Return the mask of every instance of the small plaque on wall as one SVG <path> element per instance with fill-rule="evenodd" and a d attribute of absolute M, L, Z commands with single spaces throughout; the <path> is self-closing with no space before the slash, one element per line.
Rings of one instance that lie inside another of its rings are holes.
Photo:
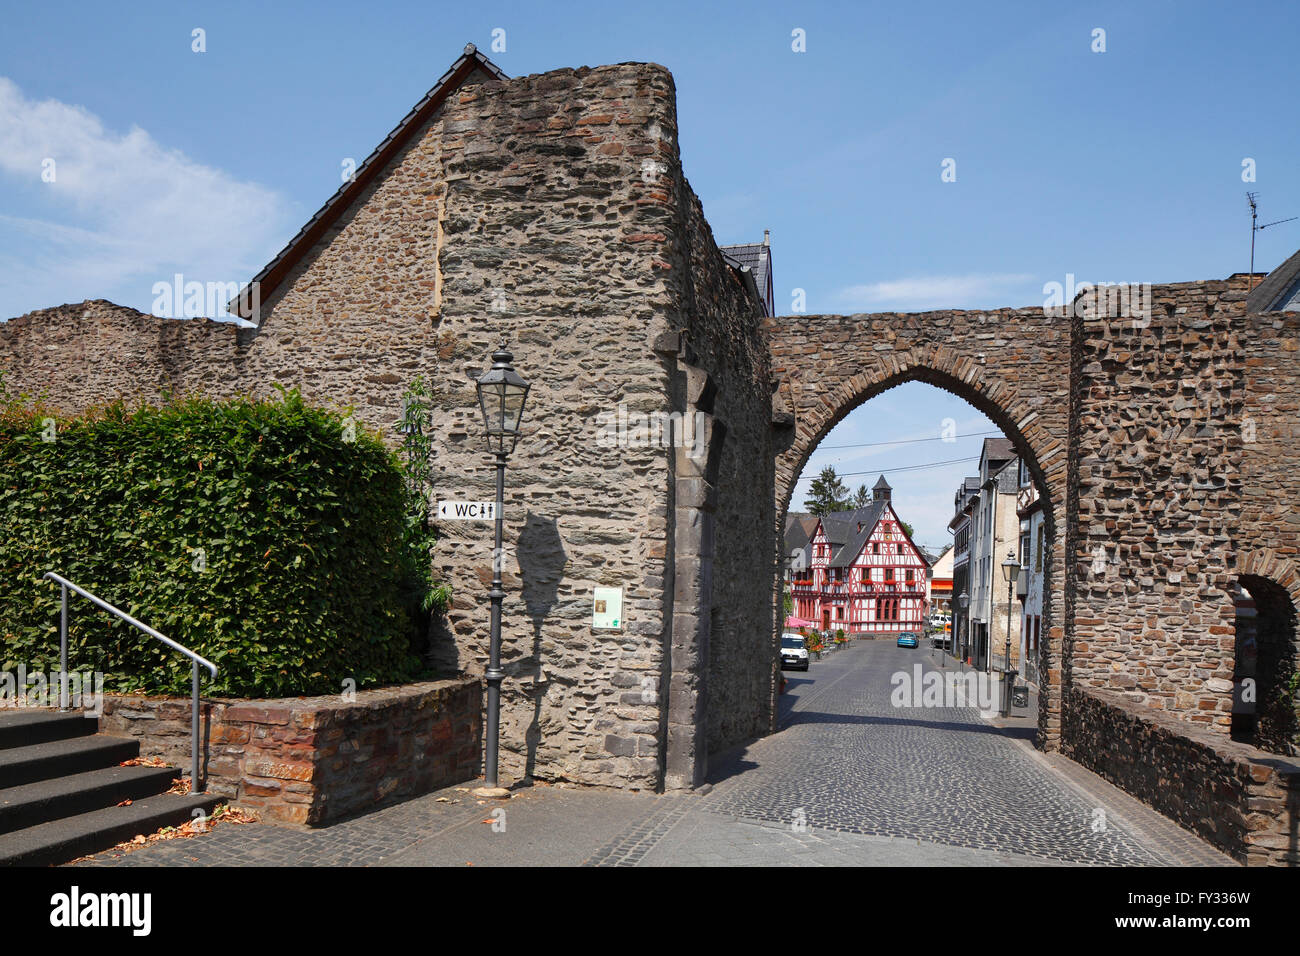
<path fill-rule="evenodd" d="M 622 625 L 622 588 L 595 587 L 594 592 L 593 619 L 593 628 L 608 629 L 620 629 Z"/>

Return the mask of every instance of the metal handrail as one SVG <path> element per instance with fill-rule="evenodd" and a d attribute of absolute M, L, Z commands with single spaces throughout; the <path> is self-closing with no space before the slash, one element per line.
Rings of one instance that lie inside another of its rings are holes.
<path fill-rule="evenodd" d="M 204 789 L 199 772 L 199 693 L 200 665 L 206 667 L 213 679 L 219 671 L 216 665 L 194 652 L 150 627 L 53 571 L 49 571 L 43 576 L 60 584 L 61 588 L 60 657 L 60 711 L 68 711 L 68 652 L 67 633 L 68 611 L 68 590 L 74 591 L 102 609 L 116 616 L 189 658 L 192 662 L 191 783 L 193 792 L 200 792 Z"/>

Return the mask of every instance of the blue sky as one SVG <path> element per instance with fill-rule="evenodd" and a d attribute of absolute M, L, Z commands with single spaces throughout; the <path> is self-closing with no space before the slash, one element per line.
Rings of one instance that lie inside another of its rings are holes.
<path fill-rule="evenodd" d="M 248 280 L 337 188 L 343 161 L 364 158 L 472 40 L 511 75 L 631 60 L 662 62 L 676 77 L 683 163 L 720 243 L 748 241 L 772 230 L 778 311 L 789 311 L 794 288 L 805 289 L 809 313 L 1039 305 L 1050 281 L 1162 282 L 1218 277 L 1247 269 L 1250 233 L 1245 190 L 1259 191 L 1263 222 L 1300 214 L 1300 131 L 1295 104 L 1300 62 L 1286 51 L 1300 31 L 1300 5 L 1292 3 L 697 3 L 255 3 L 10 4 L 0 36 L 0 316 L 97 296 L 148 310 L 154 283 L 174 275 L 221 282 Z M 913 436 L 936 433 L 941 420 L 980 417 L 936 391 L 913 385 L 893 427 Z M 1266 271 L 1300 246 L 1300 222 L 1261 233 L 1255 265 Z M 952 445 L 920 442 L 890 457 L 894 465 L 945 459 Z M 847 441 L 839 430 L 880 433 L 872 402 L 844 422 L 825 442 Z M 205 30 L 206 52 L 192 52 L 193 29 Z M 943 160 L 955 160 L 956 181 L 941 182 Z M 805 31 L 806 53 L 791 50 L 794 29 Z M 43 160 L 55 159 L 55 182 L 42 182 Z M 505 52 L 491 51 L 495 28 L 505 30 Z M 1256 182 L 1241 181 L 1245 159 L 1254 159 Z M 1096 29 L 1105 30 L 1105 52 L 1092 52 Z"/>

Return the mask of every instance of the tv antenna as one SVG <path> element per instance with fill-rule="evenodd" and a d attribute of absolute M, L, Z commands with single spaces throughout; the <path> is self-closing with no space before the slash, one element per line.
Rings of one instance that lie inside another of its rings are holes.
<path fill-rule="evenodd" d="M 1253 291 L 1254 268 L 1255 234 L 1271 226 L 1295 220 L 1300 217 L 1291 217 L 1257 226 L 1257 201 L 1258 192 L 1247 192 L 1248 201 L 1251 209 L 1252 225 L 1252 231 L 1250 265 L 1250 287 Z"/>

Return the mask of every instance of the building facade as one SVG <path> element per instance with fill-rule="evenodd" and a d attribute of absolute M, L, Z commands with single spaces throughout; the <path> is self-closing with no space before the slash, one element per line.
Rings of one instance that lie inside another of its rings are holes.
<path fill-rule="evenodd" d="M 954 549 L 950 547 L 930 561 L 931 567 L 929 573 L 929 601 L 931 610 L 951 613 L 953 609 L 952 601 L 954 594 Z"/>
<path fill-rule="evenodd" d="M 952 556 L 953 564 L 953 628 L 952 637 L 954 654 L 963 660 L 969 656 L 970 638 L 970 622 L 969 603 L 971 598 L 970 559 L 971 513 L 973 509 L 973 501 L 978 495 L 978 478 L 967 477 L 954 495 L 954 516 L 949 525 L 953 538 Z"/>
<path fill-rule="evenodd" d="M 892 490 L 882 476 L 873 489 L 873 502 L 864 508 L 827 514 L 819 519 L 810 537 L 810 560 L 807 568 L 791 574 L 791 591 L 795 616 L 813 622 L 819 629 L 857 634 L 922 633 L 927 615 L 928 562 L 908 535 L 892 506 Z M 787 528 L 787 553 L 799 552 L 802 528 L 796 523 Z"/>
<path fill-rule="evenodd" d="M 1014 636 L 1019 629 L 1018 608 L 1008 598 L 1009 587 L 1001 567 L 1009 554 L 1016 553 L 1019 543 L 1019 520 L 1016 510 L 1019 464 L 1011 442 L 1006 438 L 985 439 L 981 452 L 978 477 L 965 481 L 957 496 L 959 512 L 965 516 L 968 611 L 967 657 L 978 667 L 989 668 L 993 662 L 1004 663 L 1009 633 L 1013 642 L 1010 649 L 1011 667 L 1015 665 L 1020 650 Z M 955 517 L 953 526 L 960 523 Z"/>

